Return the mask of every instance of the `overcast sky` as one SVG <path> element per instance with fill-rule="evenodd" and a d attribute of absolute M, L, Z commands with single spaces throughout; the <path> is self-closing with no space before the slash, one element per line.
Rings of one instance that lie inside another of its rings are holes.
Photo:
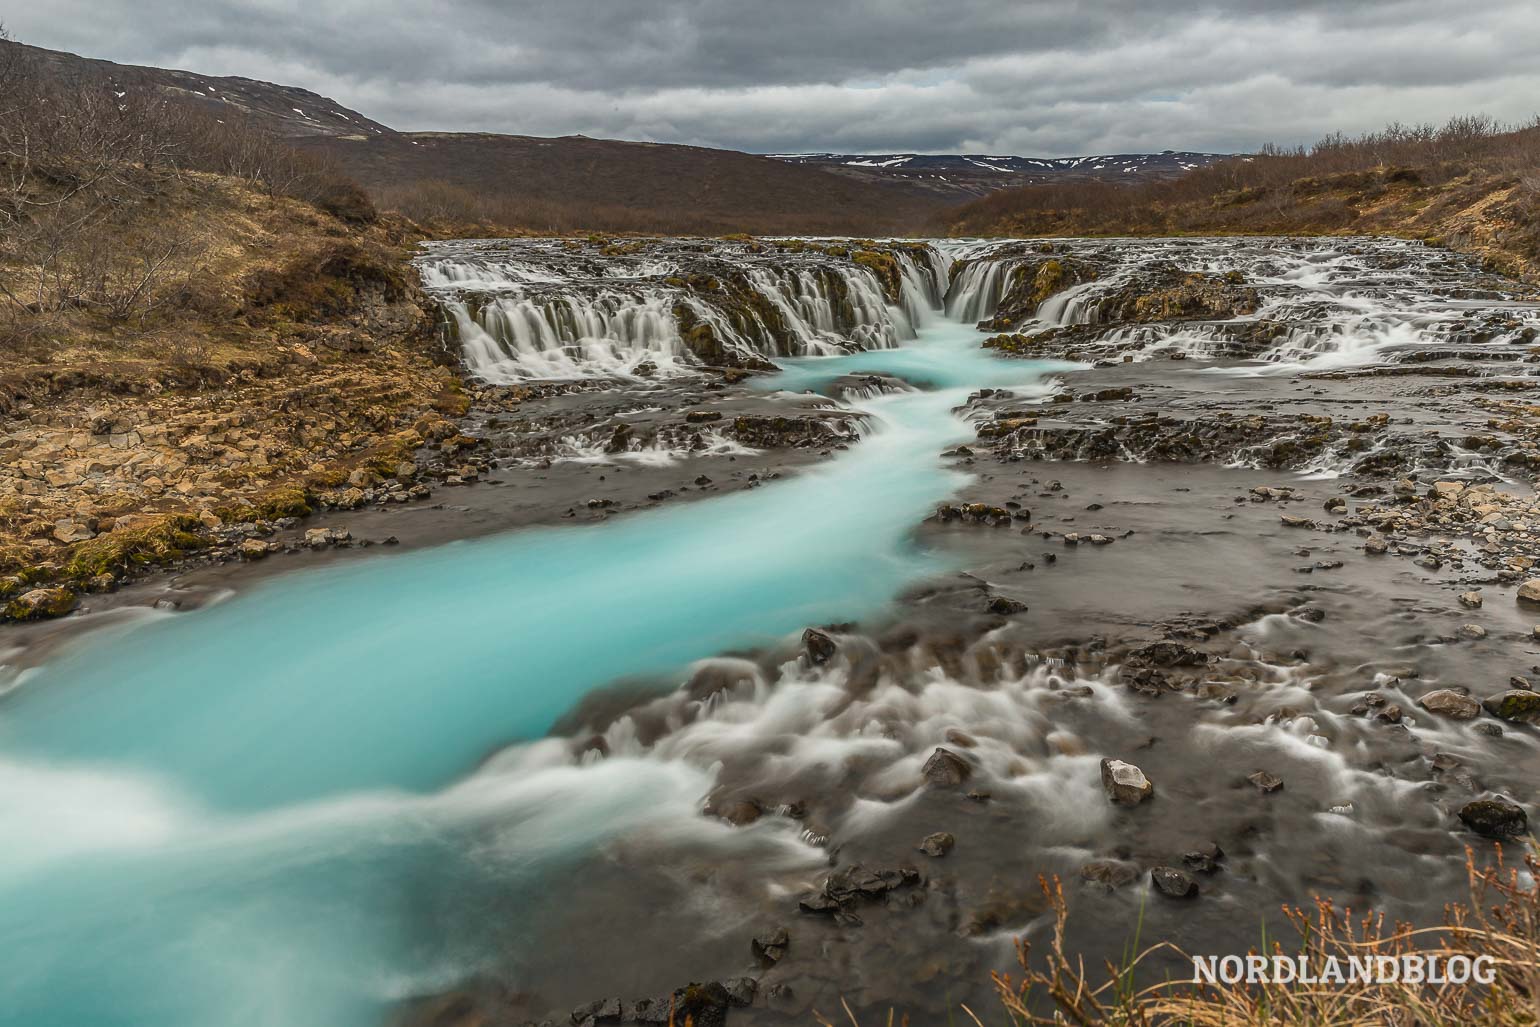
<path fill-rule="evenodd" d="M 1254 0 L 1211 4 L 1175 0 L 355 0 L 47 0 L 14 5 L 0 16 L 20 41 L 122 62 L 258 78 L 310 88 L 400 130 L 468 130 L 670 141 L 757 151 L 922 152 L 962 151 L 1050 156 L 1167 149 L 1247 151 L 1264 142 L 1309 142 L 1330 129 L 1350 132 L 1481 111 L 1504 120 L 1527 120 L 1540 109 L 1540 5 L 1532 0 Z"/>

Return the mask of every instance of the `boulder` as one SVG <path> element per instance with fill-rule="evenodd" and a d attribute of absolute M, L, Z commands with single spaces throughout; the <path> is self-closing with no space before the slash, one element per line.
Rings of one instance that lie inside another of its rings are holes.
<path fill-rule="evenodd" d="M 807 628 L 802 635 L 802 643 L 809 662 L 815 665 L 821 665 L 827 663 L 837 652 L 837 643 L 828 633 L 816 628 Z"/>
<path fill-rule="evenodd" d="M 956 753 L 942 747 L 937 747 L 922 768 L 922 775 L 931 785 L 941 787 L 955 787 L 960 785 L 972 775 L 972 766 Z"/>
<path fill-rule="evenodd" d="M 52 533 L 53 537 L 61 543 L 68 544 L 89 540 L 95 537 L 95 533 L 88 524 L 74 519 L 66 518 L 55 523 Z"/>
<path fill-rule="evenodd" d="M 260 539 L 248 539 L 241 542 L 238 547 L 239 556 L 249 560 L 265 558 L 271 549 L 269 543 Z"/>
<path fill-rule="evenodd" d="M 1151 874 L 1152 883 L 1160 893 L 1170 898 L 1185 899 L 1196 897 L 1199 891 L 1197 883 L 1186 873 L 1173 867 L 1160 866 L 1152 869 Z"/>
<path fill-rule="evenodd" d="M 60 617 L 72 611 L 76 605 L 76 596 L 68 589 L 56 587 L 35 588 L 23 593 L 6 605 L 5 612 L 9 618 L 17 620 L 36 620 Z"/>
<path fill-rule="evenodd" d="M 1517 593 L 1517 599 L 1533 603 L 1540 603 L 1540 578 L 1525 580 L 1519 587 Z"/>
<path fill-rule="evenodd" d="M 918 850 L 929 856 L 936 857 L 945 857 L 955 845 L 955 837 L 948 832 L 936 832 L 925 837 L 918 846 Z"/>
<path fill-rule="evenodd" d="M 1522 808 L 1504 798 L 1474 800 L 1458 810 L 1459 819 L 1470 829 L 1486 837 L 1502 840 L 1520 837 L 1527 832 L 1527 816 Z"/>
<path fill-rule="evenodd" d="M 1081 879 L 1089 884 L 1100 884 L 1109 892 L 1133 882 L 1140 876 L 1136 865 L 1118 860 L 1096 860 L 1083 865 L 1080 869 Z"/>
<path fill-rule="evenodd" d="M 1491 714 L 1505 720 L 1514 721 L 1530 721 L 1536 719 L 1540 712 L 1540 693 L 1524 689 L 1511 689 L 1486 698 L 1482 704 Z"/>
<path fill-rule="evenodd" d="M 1109 800 L 1115 804 L 1131 806 L 1136 805 L 1150 798 L 1153 793 L 1153 785 L 1138 766 L 1119 760 L 1103 758 L 1100 765 L 1102 785 Z"/>
<path fill-rule="evenodd" d="M 784 956 L 789 946 L 789 933 L 785 927 L 779 927 L 751 939 L 751 950 L 756 960 L 764 966 L 774 965 Z"/>
<path fill-rule="evenodd" d="M 1456 720 L 1472 720 L 1481 713 L 1481 704 L 1472 697 L 1451 689 L 1439 689 L 1424 695 L 1418 701 L 1418 705 L 1430 712 Z"/>
<path fill-rule="evenodd" d="M 1471 608 L 1481 608 L 1483 601 L 1481 594 L 1476 591 L 1469 591 L 1459 595 L 1458 600 L 1462 605 Z"/>

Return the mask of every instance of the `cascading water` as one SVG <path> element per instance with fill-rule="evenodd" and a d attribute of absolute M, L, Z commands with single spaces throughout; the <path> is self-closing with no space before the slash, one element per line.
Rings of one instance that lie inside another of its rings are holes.
<path fill-rule="evenodd" d="M 896 261 L 901 275 L 896 300 L 890 301 L 874 271 L 837 254 L 803 247 L 791 265 L 740 247 L 707 257 L 682 250 L 675 260 L 573 257 L 540 240 L 508 243 L 442 244 L 417 261 L 424 283 L 441 300 L 472 373 L 492 383 L 633 375 L 644 369 L 651 375 L 687 374 L 716 359 L 715 345 L 738 358 L 831 355 L 852 350 L 891 348 L 911 339 L 940 299 L 944 274 L 936 250 L 899 247 L 879 253 Z M 679 318 L 686 310 L 689 324 L 707 328 L 710 345 L 694 342 Z"/>
<path fill-rule="evenodd" d="M 817 388 L 853 372 L 882 372 L 927 386 L 862 399 L 875 430 L 845 454 L 774 487 L 629 517 L 595 528 L 530 531 L 278 578 L 226 602 L 188 615 L 151 615 L 100 632 L 18 684 L 0 722 L 8 786 L 0 786 L 0 828 L 13 841 L 0 865 L 0 947 L 7 959 L 0 1018 L 35 1025 L 373 1027 L 394 1001 L 450 985 L 528 944 L 487 921 L 487 908 L 508 909 L 515 923 L 533 914 L 548 878 L 644 825 L 766 865 L 813 870 L 823 858 L 788 826 L 740 837 L 698 815 L 713 770 L 686 753 L 627 756 L 582 766 L 536 741 L 474 769 L 497 746 L 539 736 L 587 691 L 626 674 L 671 673 L 692 659 L 769 640 L 811 622 L 873 613 L 903 584 L 945 566 L 943 557 L 913 549 L 911 527 L 964 479 L 941 465 L 940 450 L 972 435 L 952 411 L 980 383 L 1044 395 L 1044 363 L 993 361 L 968 326 L 939 321 L 919 329 L 915 345 L 791 361 L 769 387 Z M 673 352 L 662 305 L 606 284 L 539 302 L 531 295 L 499 295 L 461 318 L 468 362 L 484 373 L 501 365 L 509 375 L 621 369 L 637 357 L 664 361 Z M 897 339 L 900 324 L 869 275 L 847 269 L 849 305 L 870 346 Z M 824 316 L 810 278 L 781 279 L 780 296 L 812 332 Z M 910 304 L 939 298 L 940 283 L 925 267 L 905 265 Z"/>
<path fill-rule="evenodd" d="M 766 487 L 573 529 L 542 528 L 274 577 L 226 602 L 183 615 L 152 612 L 99 629 L 14 682 L 0 718 L 0 953 L 0 1021 L 42 1027 L 375 1027 L 397 1002 L 484 975 L 519 973 L 543 950 L 560 950 L 561 880 L 603 872 L 608 855 L 628 849 L 700 870 L 698 906 L 734 910 L 745 895 L 778 894 L 829 862 L 786 816 L 735 829 L 700 815 L 729 755 L 757 745 L 783 778 L 875 770 L 851 820 L 880 821 L 943 730 L 985 735 L 977 753 L 1001 784 L 983 815 L 1057 829 L 1071 851 L 1107 841 L 1093 755 L 1051 745 L 1064 702 L 1090 702 L 1096 719 L 1147 737 L 1124 688 L 1097 680 L 1063 691 L 1047 669 L 973 689 L 936 671 L 918 694 L 884 683 L 855 699 L 817 673 L 777 688 L 751 674 L 742 689 L 702 704 L 685 689 L 658 700 L 667 730 L 643 737 L 629 717 L 606 731 L 601 748 L 541 736 L 588 694 L 622 678 L 680 680 L 689 661 L 774 641 L 809 624 L 874 616 L 900 589 L 952 564 L 949 554 L 916 549 L 913 526 L 966 481 L 939 453 L 975 434 L 955 413 L 979 387 L 1010 389 L 1023 404 L 1050 394 L 1045 375 L 1073 365 L 993 358 L 970 323 L 994 315 L 1011 264 L 977 243 L 894 250 L 903 278 L 896 304 L 869 270 L 811 257 L 787 264 L 728 246 L 709 274 L 739 273 L 766 305 L 750 314 L 668 279 L 700 256 L 572 255 L 561 241 L 459 244 L 422 260 L 424 278 L 456 319 L 468 366 L 489 381 L 628 374 L 647 361 L 666 374 L 700 366 L 679 328 L 680 304 L 721 343 L 760 355 L 796 352 L 760 389 L 839 394 L 859 402 L 872 430 L 824 464 Z M 1347 264 L 1274 248 L 1254 254 L 1219 244 L 1126 244 L 1131 264 L 1155 253 L 1226 271 L 1238 261 L 1267 300 L 1254 318 L 1369 318 L 1349 332 L 1321 329 L 1322 348 L 1357 358 L 1360 333 L 1388 318 L 1420 340 L 1461 327 L 1449 304 L 1416 298 L 1416 321 L 1381 297 L 1355 301 Z M 1251 710 L 1207 749 L 1263 747 L 1341 761 Z M 1406 814 L 1383 775 L 1342 773 L 1342 794 Z M 1076 326 L 1109 277 L 1038 311 L 1036 320 Z M 1302 335 L 1251 367 L 1282 366 L 1301 357 Z M 1309 695 L 1301 670 L 1291 663 L 1271 684 Z M 658 463 L 677 454 L 637 449 L 605 458 Z M 775 311 L 786 330 L 778 340 L 749 329 Z M 917 389 L 851 382 L 861 374 L 898 379 Z M 579 439 L 562 458 L 596 459 Z M 1034 818 L 1007 806 L 1026 797 Z"/>

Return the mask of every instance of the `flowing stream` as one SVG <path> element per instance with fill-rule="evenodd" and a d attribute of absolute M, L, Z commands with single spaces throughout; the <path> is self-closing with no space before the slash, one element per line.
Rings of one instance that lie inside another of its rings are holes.
<path fill-rule="evenodd" d="M 817 871 L 829 858 L 790 818 L 772 816 L 744 831 L 700 815 L 719 766 L 709 747 L 682 730 L 671 749 L 609 739 L 608 758 L 586 759 L 547 733 L 578 703 L 620 681 L 678 684 L 696 660 L 782 641 L 808 625 L 879 617 L 906 587 L 959 566 L 958 556 L 916 544 L 915 526 L 969 480 L 940 455 L 975 434 L 959 411 L 978 388 L 1008 389 L 1024 402 L 1047 397 L 1062 362 L 1002 359 L 982 349 L 975 321 L 992 316 L 1034 251 L 961 243 L 898 251 L 897 301 L 869 265 L 731 246 L 661 245 L 638 256 L 576 256 L 558 240 L 451 244 L 422 267 L 457 328 L 469 368 L 491 383 L 583 377 L 638 385 L 699 374 L 702 351 L 779 365 L 756 388 L 843 396 L 867 416 L 864 438 L 821 464 L 761 487 L 572 528 L 537 528 L 275 576 L 194 613 L 149 613 L 90 632 L 14 682 L 0 709 L 0 1023 L 47 1027 L 374 1027 L 399 1002 L 507 969 L 509 952 L 542 944 L 533 911 L 552 902 L 551 884 L 605 850 L 661 834 L 712 862 Z M 1253 362 L 1212 368 L 1232 382 L 1368 363 L 1418 340 L 1511 348 L 1534 336 L 1535 316 L 1492 305 L 1478 320 L 1455 294 L 1428 300 L 1417 290 L 1440 274 L 1436 258 L 1399 243 L 1374 244 L 1415 271 L 1369 272 L 1331 249 L 1188 242 L 1079 243 L 1089 255 L 1138 246 L 1137 258 L 1052 297 L 1035 312 L 1038 325 L 1095 331 L 1095 303 L 1147 263 L 1179 255 L 1187 267 L 1221 273 L 1241 261 L 1265 300 L 1257 313 L 1222 322 L 1112 328 L 1129 363 L 1172 351 L 1206 364 L 1265 320 L 1288 324 L 1254 344 Z M 1091 819 L 1108 816 L 1095 786 L 1095 756 L 1078 752 L 1026 785 Z M 982 728 L 1020 714 L 1010 694 L 986 695 L 937 679 L 931 716 L 970 711 Z M 731 713 L 789 724 L 831 695 L 825 682 L 803 681 Z M 838 739 L 808 738 L 830 764 L 862 745 L 894 747 L 875 716 Z M 1106 721 L 1122 718 L 1123 689 L 1085 686 Z M 855 386 L 862 374 L 902 379 L 912 390 Z M 714 294 L 680 276 L 708 274 L 724 285 Z M 718 726 L 714 745 L 733 745 L 731 716 Z M 1098 822 L 1064 829 L 1074 839 L 1105 827 Z"/>
<path fill-rule="evenodd" d="M 942 467 L 939 451 L 972 435 L 953 411 L 981 384 L 1041 392 L 1046 364 L 998 361 L 979 350 L 973 327 L 934 315 L 905 348 L 791 360 L 771 387 L 813 389 L 846 372 L 889 373 L 923 388 L 864 400 L 874 426 L 865 440 L 823 465 L 772 486 L 581 528 L 533 530 L 281 576 L 198 613 L 153 615 L 93 634 L 20 684 L 0 718 L 0 833 L 9 840 L 0 863 L 0 945 L 8 969 L 0 989 L 0 1021 L 33 1025 L 340 1026 L 377 1023 L 392 1001 L 451 985 L 494 957 L 508 938 L 476 924 L 476 910 L 539 890 L 546 871 L 647 820 L 697 824 L 707 773 L 682 762 L 616 759 L 590 766 L 540 766 L 538 744 L 480 763 L 504 744 L 538 738 L 587 691 L 625 675 L 675 674 L 691 660 L 770 640 L 813 623 L 876 613 L 904 585 L 945 566 L 945 555 L 915 549 L 911 530 L 963 477 Z M 790 836 L 775 839 L 793 860 L 813 858 Z"/>

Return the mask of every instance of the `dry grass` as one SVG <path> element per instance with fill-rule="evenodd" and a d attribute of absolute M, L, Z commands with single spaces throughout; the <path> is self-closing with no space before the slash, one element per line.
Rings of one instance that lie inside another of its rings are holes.
<path fill-rule="evenodd" d="M 1097 973 L 1064 950 L 1066 903 L 1058 880 L 1042 882 L 1057 917 L 1042 968 L 1034 967 L 1030 943 L 1017 942 L 1022 975 L 996 974 L 994 980 L 1001 1004 L 1014 1025 L 1080 1024 L 1084 1027 L 1134 1027 L 1181 1024 L 1196 1027 L 1261 1027 L 1275 1024 L 1418 1027 L 1519 1027 L 1540 1021 L 1540 890 L 1535 853 L 1526 854 L 1522 869 L 1503 865 L 1500 850 L 1496 865 L 1479 868 L 1468 852 L 1469 902 L 1448 906 L 1443 926 L 1419 929 L 1403 923 L 1387 924 L 1383 915 L 1339 910 L 1324 899 L 1307 908 L 1285 907 L 1285 913 L 1299 936 L 1289 945 L 1275 940 L 1250 955 L 1305 957 L 1308 966 L 1321 967 L 1330 957 L 1346 968 L 1351 958 L 1409 955 L 1487 957 L 1497 973 L 1492 985 L 1359 982 L 1299 985 L 1290 983 L 1224 986 L 1179 982 L 1136 987 L 1133 983 L 1140 964 L 1162 951 L 1187 960 L 1188 956 L 1166 943 L 1149 947 L 1120 967 L 1109 965 Z"/>
<path fill-rule="evenodd" d="M 1059 879 L 1039 879 L 1055 918 L 1054 929 L 1041 954 L 1025 938 L 1016 941 L 1020 974 L 996 973 L 992 977 L 1000 1006 L 977 1011 L 961 1005 L 953 1023 L 999 1023 L 1001 1012 L 1012 1027 L 1272 1027 L 1531 1027 L 1540 1022 L 1540 862 L 1531 848 L 1518 868 L 1504 863 L 1500 846 L 1494 864 L 1480 867 L 1467 850 L 1470 900 L 1447 906 L 1442 926 L 1418 928 L 1402 923 L 1387 923 L 1380 913 L 1357 914 L 1319 899 L 1311 907 L 1284 907 L 1297 939 L 1266 941 L 1246 955 L 1299 959 L 1317 969 L 1333 958 L 1345 969 L 1353 958 L 1419 956 L 1482 958 L 1496 973 L 1491 985 L 1362 981 L 1321 984 L 1274 983 L 1222 986 L 1168 980 L 1153 984 L 1136 984 L 1141 968 L 1158 956 L 1173 957 L 1185 966 L 1192 957 L 1167 942 L 1136 948 L 1120 962 L 1091 966 L 1064 947 L 1069 906 Z M 842 1001 L 843 1018 L 814 1015 L 822 1027 L 862 1027 L 853 1011 Z M 890 1009 L 885 1027 L 908 1027 L 909 1018 Z"/>

